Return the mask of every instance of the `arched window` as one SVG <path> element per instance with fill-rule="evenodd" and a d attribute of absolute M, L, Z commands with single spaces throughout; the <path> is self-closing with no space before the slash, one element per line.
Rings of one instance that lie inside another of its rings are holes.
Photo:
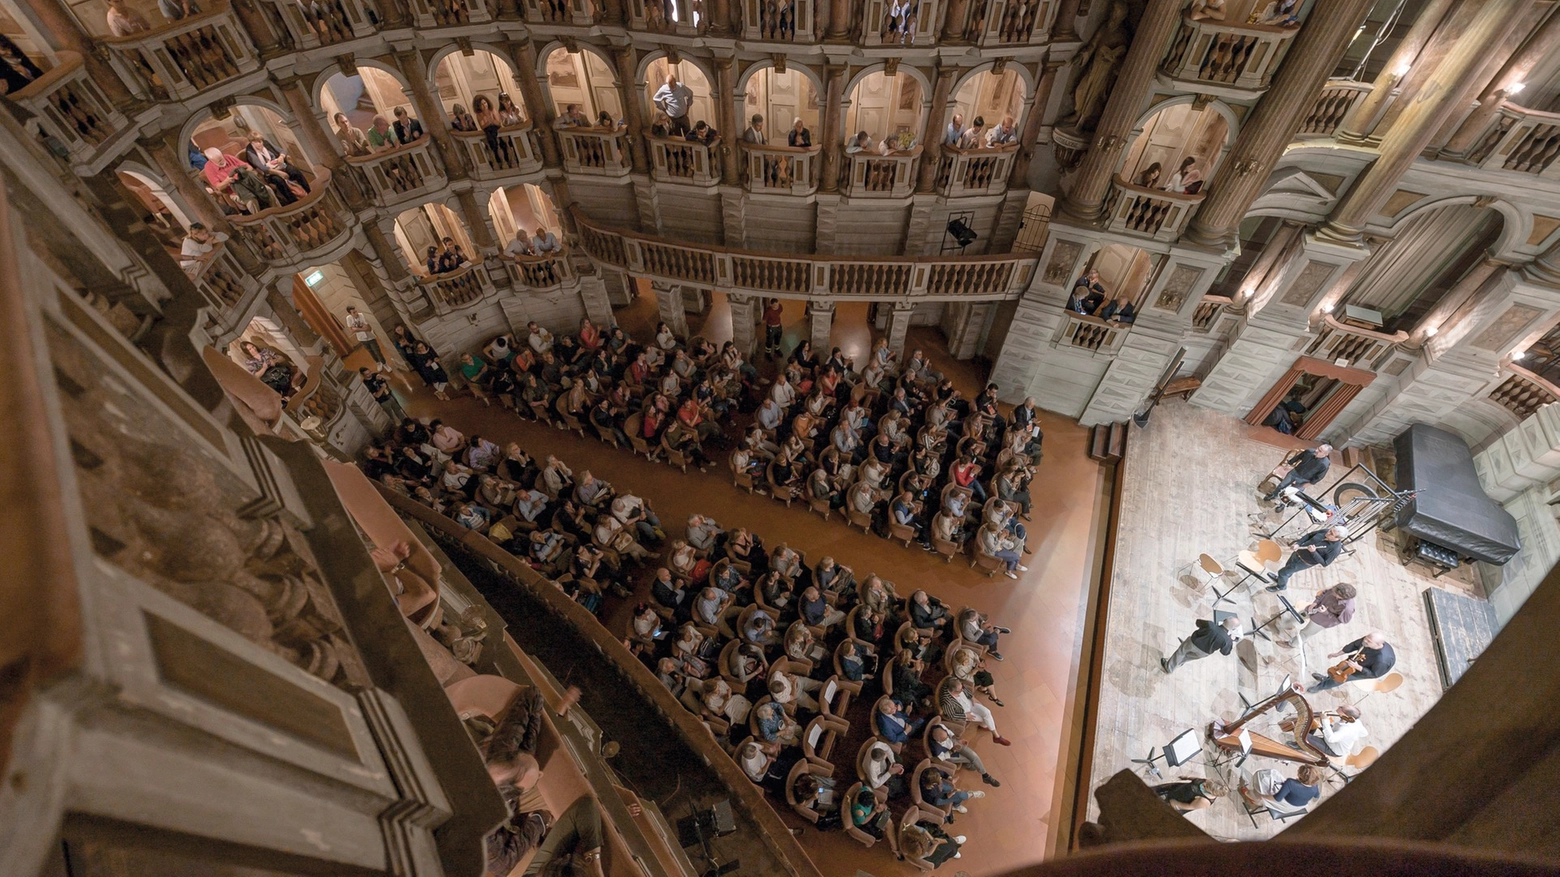
<path fill-rule="evenodd" d="M 512 69 L 502 58 L 488 51 L 478 49 L 469 57 L 458 52 L 452 53 L 441 59 L 435 71 L 434 82 L 439 99 L 448 119 L 454 120 L 457 108 L 471 110 L 478 95 L 491 100 L 504 121 L 505 127 L 523 124 L 528 121 Z"/>
<path fill-rule="evenodd" d="M 545 65 L 547 88 L 560 124 L 571 117 L 571 107 L 589 124 L 594 124 L 599 113 L 606 112 L 616 121 L 624 116 L 614 73 L 610 65 L 600 55 L 588 50 L 572 54 L 562 47 L 558 47 L 548 54 Z"/>
<path fill-rule="evenodd" d="M 923 121 L 923 90 L 918 79 L 905 73 L 888 76 L 883 71 L 875 71 L 866 75 L 851 91 L 846 120 L 847 141 L 864 131 L 874 145 L 886 139 L 894 139 L 896 148 L 907 149 L 918 143 Z"/>
<path fill-rule="evenodd" d="M 739 123 L 745 128 L 755 114 L 762 115 L 765 121 L 764 131 L 769 145 L 776 146 L 788 145 L 787 137 L 796 119 L 800 119 L 808 135 L 807 139 L 812 146 L 820 146 L 821 126 L 820 97 L 811 77 L 795 69 L 788 69 L 784 74 L 768 67 L 758 71 L 748 79 L 744 93 L 743 110 Z"/>
<path fill-rule="evenodd" d="M 333 74 L 323 83 L 320 104 L 344 153 L 352 157 L 400 145 L 402 135 L 396 134 L 395 123 L 402 122 L 403 130 L 410 131 L 416 116 L 406 87 L 392 74 L 376 67 L 364 65 L 357 68 L 356 75 Z"/>
<path fill-rule="evenodd" d="M 651 120 L 652 134 L 659 130 L 656 126 L 670 124 L 655 102 L 655 95 L 668 82 L 668 76 L 672 75 L 694 95 L 686 114 L 689 127 L 702 120 L 711 127 L 717 127 L 717 117 L 712 88 L 707 78 L 699 67 L 685 60 L 673 65 L 663 56 L 652 61 L 647 67 L 645 77 L 645 94 L 647 110 L 647 118 Z M 741 132 L 719 132 L 729 137 Z"/>
<path fill-rule="evenodd" d="M 1006 70 L 1000 75 L 994 75 L 989 71 L 982 71 L 972 76 L 961 85 L 953 99 L 953 114 L 959 117 L 965 134 L 965 148 L 980 148 L 986 146 L 1015 146 L 1026 98 L 1026 88 L 1022 79 L 1014 70 Z M 981 123 L 979 131 L 975 131 L 977 120 Z"/>
<path fill-rule="evenodd" d="M 394 236 L 412 271 L 419 276 L 431 276 L 458 270 L 472 263 L 475 257 L 475 250 L 459 217 L 444 204 L 428 203 L 404 211 L 395 218 Z"/>
<path fill-rule="evenodd" d="M 1190 103 L 1181 103 L 1156 111 L 1146 122 L 1128 150 L 1120 176 L 1130 184 L 1148 188 L 1171 189 L 1189 194 L 1198 194 L 1216 169 L 1226 147 L 1230 132 L 1223 115 L 1210 106 L 1199 108 Z"/>

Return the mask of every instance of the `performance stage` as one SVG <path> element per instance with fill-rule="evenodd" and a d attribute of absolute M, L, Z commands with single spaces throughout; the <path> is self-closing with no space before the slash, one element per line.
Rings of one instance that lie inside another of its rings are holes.
<path fill-rule="evenodd" d="M 1424 593 L 1430 587 L 1483 599 L 1475 569 L 1465 566 L 1434 579 L 1429 566 L 1400 564 L 1396 541 L 1401 531 L 1368 533 L 1327 568 L 1311 568 L 1294 576 L 1285 595 L 1300 610 L 1320 591 L 1343 581 L 1359 590 L 1353 621 L 1288 647 L 1252 634 L 1252 620 L 1265 621 L 1283 609 L 1278 599 L 1253 577 L 1216 608 L 1240 615 L 1245 635 L 1231 656 L 1211 655 L 1165 675 L 1159 665 L 1214 607 L 1214 587 L 1223 592 L 1237 583 L 1236 556 L 1285 519 L 1260 500 L 1255 486 L 1279 462 L 1287 446 L 1277 434 L 1174 399 L 1157 408 L 1147 429 L 1132 427 L 1126 457 L 1105 636 L 1090 790 L 1123 768 L 1134 768 L 1151 785 L 1185 776 L 1221 778 L 1231 795 L 1186 817 L 1218 839 L 1260 839 L 1276 834 L 1285 825 L 1260 812 L 1252 823 L 1235 788 L 1259 768 L 1273 767 L 1292 777 L 1298 765 L 1252 755 L 1243 766 L 1212 764 L 1226 756 L 1206 740 L 1211 719 L 1235 720 L 1245 711 L 1241 697 L 1254 704 L 1275 693 L 1286 676 L 1310 686 L 1312 672 L 1327 672 L 1327 654 L 1375 629 L 1383 631 L 1395 650 L 1403 684 L 1391 693 L 1370 694 L 1354 684 L 1306 697 L 1316 712 L 1359 703 L 1369 735 L 1360 745 L 1386 750 L 1437 701 L 1443 690 Z M 1202 754 L 1180 769 L 1157 764 L 1162 780 L 1132 761 L 1159 750 L 1188 728 L 1203 742 Z M 1204 552 L 1232 571 L 1210 583 L 1191 566 Z M 1277 536 L 1292 541 L 1313 528 L 1300 516 Z M 1324 802 L 1344 781 L 1329 770 L 1321 788 Z M 1336 457 L 1324 485 L 1326 494 L 1348 466 Z M 1272 715 L 1257 720 L 1251 728 L 1280 738 Z M 1378 469 L 1390 480 L 1390 459 L 1377 457 Z"/>

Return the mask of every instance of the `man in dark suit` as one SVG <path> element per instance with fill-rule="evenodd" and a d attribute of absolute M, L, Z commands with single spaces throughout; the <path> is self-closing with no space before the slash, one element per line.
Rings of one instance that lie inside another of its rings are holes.
<path fill-rule="evenodd" d="M 299 169 L 290 163 L 288 156 L 273 144 L 266 140 L 260 131 L 251 131 L 244 156 L 245 160 L 258 171 L 271 178 L 281 178 L 299 186 L 305 192 L 310 191 L 308 181 Z"/>
<path fill-rule="evenodd" d="M 1270 502 L 1278 497 L 1290 486 L 1304 487 L 1320 482 L 1326 475 L 1330 467 L 1330 458 L 1333 448 L 1327 444 L 1321 444 L 1314 450 L 1309 449 L 1302 451 L 1285 462 L 1292 468 L 1278 483 L 1274 490 L 1263 498 Z"/>
<path fill-rule="evenodd" d="M 1091 269 L 1074 283 L 1067 308 L 1081 314 L 1092 315 L 1105 300 L 1105 290 L 1098 272 Z"/>
<path fill-rule="evenodd" d="M 1270 593 L 1286 590 L 1289 577 L 1312 566 L 1326 567 L 1336 559 L 1342 551 L 1345 532 L 1342 527 L 1331 527 L 1310 532 L 1298 542 L 1285 565 L 1277 574 L 1277 583 L 1266 588 Z"/>
<path fill-rule="evenodd" d="M 1206 619 L 1199 619 L 1196 623 L 1196 630 L 1184 640 L 1172 655 L 1159 661 L 1164 673 L 1172 673 L 1180 666 L 1188 661 L 1204 658 L 1216 652 L 1226 656 L 1230 654 L 1236 641 L 1241 637 L 1239 617 L 1231 615 L 1218 624 Z"/>

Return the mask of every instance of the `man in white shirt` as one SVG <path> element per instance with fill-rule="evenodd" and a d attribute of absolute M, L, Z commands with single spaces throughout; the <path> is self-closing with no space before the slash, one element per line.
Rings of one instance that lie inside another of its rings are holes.
<path fill-rule="evenodd" d="M 523 229 L 517 229 L 514 238 L 506 247 L 505 254 L 513 258 L 535 255 L 528 236 Z"/>
<path fill-rule="evenodd" d="M 963 119 L 962 114 L 955 113 L 945 129 L 944 140 L 944 145 L 957 147 L 964 132 Z"/>
<path fill-rule="evenodd" d="M 556 236 L 549 230 L 544 227 L 538 227 L 530 242 L 533 249 L 537 255 L 546 255 L 561 251 L 561 245 Z"/>
<path fill-rule="evenodd" d="M 621 494 L 614 499 L 611 506 L 611 513 L 626 527 L 633 526 L 643 538 L 657 544 L 665 541 L 666 535 L 661 528 L 659 519 L 649 508 L 643 499 L 631 494 Z"/>
<path fill-rule="evenodd" d="M 356 307 L 349 305 L 346 309 L 346 328 L 353 333 L 356 341 L 368 351 L 378 365 L 380 371 L 384 371 L 387 367 L 382 351 L 372 326 L 366 317 L 358 311 Z"/>
<path fill-rule="evenodd" d="M 1369 733 L 1360 718 L 1361 712 L 1357 707 L 1346 705 L 1339 708 L 1336 714 L 1323 714 L 1316 732 L 1309 735 L 1308 739 L 1311 743 L 1336 757 L 1345 757 L 1354 754 L 1359 745 Z"/>
<path fill-rule="evenodd" d="M 991 128 L 987 135 L 987 146 L 992 147 L 1004 146 L 1016 142 L 1017 136 L 1014 117 L 1007 114 L 1000 124 Z"/>
<path fill-rule="evenodd" d="M 868 787 L 875 790 L 888 784 L 905 771 L 904 767 L 897 762 L 890 746 L 881 740 L 874 740 L 869 749 L 866 761 L 865 779 Z M 896 785 L 904 785 L 901 779 Z M 891 790 L 890 797 L 894 796 Z"/>
<path fill-rule="evenodd" d="M 227 234 L 210 232 L 204 224 L 194 221 L 189 227 L 187 234 L 182 243 L 180 260 L 181 266 L 187 274 L 194 276 L 199 273 L 204 264 L 212 258 L 218 246 L 227 239 Z"/>
<path fill-rule="evenodd" d="M 689 519 L 687 528 L 688 544 L 701 551 L 707 552 L 713 549 L 716 539 L 724 531 L 717 522 L 702 515 L 694 514 Z"/>
<path fill-rule="evenodd" d="M 782 371 L 777 377 L 771 391 L 771 398 L 783 409 L 789 409 L 795 400 L 795 390 Z"/>
<path fill-rule="evenodd" d="M 690 130 L 688 115 L 694 95 L 687 86 L 679 82 L 675 74 L 669 72 L 663 85 L 657 90 L 652 99 L 654 104 L 667 115 L 669 122 L 668 136 L 678 137 L 686 135 Z"/>
<path fill-rule="evenodd" d="M 552 333 L 533 320 L 528 325 L 529 334 L 528 339 L 528 344 L 535 353 L 539 355 L 553 348 L 554 341 Z"/>

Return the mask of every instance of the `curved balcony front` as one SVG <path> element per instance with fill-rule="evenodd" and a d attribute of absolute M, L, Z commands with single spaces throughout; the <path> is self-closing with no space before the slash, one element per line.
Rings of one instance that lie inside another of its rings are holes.
<path fill-rule="evenodd" d="M 211 92 L 231 80 L 260 68 L 259 58 L 228 3 L 213 3 L 211 10 L 147 32 L 101 40 L 122 77 L 138 94 L 158 100 L 186 101 L 201 95 L 208 99 L 218 97 Z"/>
<path fill-rule="evenodd" d="M 942 145 L 937 180 L 937 189 L 940 194 L 950 197 L 981 195 L 1000 195 L 1006 191 L 1008 181 L 1018 149 L 1016 144 L 993 148 L 963 149 Z"/>
<path fill-rule="evenodd" d="M 1112 189 L 1107 205 L 1109 230 L 1165 242 L 1178 240 L 1192 214 L 1204 198 L 1202 194 L 1184 194 L 1130 184 L 1117 175 L 1112 180 Z"/>
<path fill-rule="evenodd" d="M 251 246 L 257 254 L 274 268 L 298 271 L 314 261 L 326 260 L 352 233 L 354 218 L 332 186 L 330 173 L 321 167 L 314 179 L 311 192 L 289 205 L 276 206 L 248 215 L 229 217 L 237 236 Z"/>
<path fill-rule="evenodd" d="M 452 272 L 434 275 L 417 275 L 416 281 L 426 297 L 433 305 L 437 314 L 444 314 L 469 306 L 496 293 L 487 271 L 481 263 L 471 262 Z"/>
<path fill-rule="evenodd" d="M 819 31 L 816 19 L 816 9 L 815 0 L 793 0 L 785 10 L 769 0 L 743 0 L 743 39 L 748 42 L 809 43 L 816 41 Z"/>
<path fill-rule="evenodd" d="M 533 138 L 533 130 L 529 124 L 500 128 L 491 144 L 484 132 L 450 131 L 461 152 L 474 180 L 508 183 L 539 173 L 543 168 Z"/>
<path fill-rule="evenodd" d="M 89 174 L 102 170 L 93 163 L 109 151 L 105 148 L 120 135 L 130 131 L 129 122 L 109 100 L 87 72 L 80 54 L 68 51 L 57 52 L 56 65 L 37 79 L 9 95 L 12 100 L 25 107 L 39 119 L 45 133 L 57 140 L 72 164 L 85 168 Z"/>
<path fill-rule="evenodd" d="M 194 285 L 210 307 L 209 320 L 213 328 L 213 337 L 219 337 L 239 329 L 251 305 L 264 288 L 258 280 L 245 270 L 225 244 L 218 244 L 207 259 L 197 264 L 188 265 L 185 270 Z"/>
<path fill-rule="evenodd" d="M 390 207 L 403 202 L 423 197 L 444 187 L 447 183 L 446 175 L 434 151 L 432 139 L 425 136 L 411 144 L 399 146 L 394 149 L 365 156 L 345 158 L 345 162 L 365 192 L 375 204 L 381 207 Z"/>
<path fill-rule="evenodd" d="M 1560 175 L 1560 167 L 1555 167 L 1555 158 L 1560 155 L 1560 113 L 1544 112 L 1506 103 L 1479 138 L 1478 145 L 1469 153 L 1468 160 L 1484 168 L 1513 171 L 1518 173 L 1552 178 Z"/>
<path fill-rule="evenodd" d="M 720 184 L 720 173 L 715 158 L 715 151 L 720 146 L 708 147 L 700 143 L 679 138 L 670 138 L 647 136 L 646 140 L 650 147 L 652 177 L 659 182 L 674 182 L 706 187 Z"/>
<path fill-rule="evenodd" d="M 273 22 L 280 21 L 296 50 L 302 51 L 341 44 L 347 41 L 372 35 L 376 30 L 375 19 L 363 0 L 313 0 L 307 4 L 290 0 L 260 0 L 258 5 Z"/>
<path fill-rule="evenodd" d="M 919 145 L 909 150 L 892 152 L 886 155 L 863 151 L 846 153 L 846 176 L 842 188 L 847 195 L 854 197 L 887 198 L 901 198 L 909 196 L 915 190 L 917 169 L 922 150 Z"/>
<path fill-rule="evenodd" d="M 1252 97 L 1266 89 L 1299 27 L 1280 27 L 1209 20 L 1195 21 L 1186 16 L 1160 69 L 1161 73 L 1190 91 L 1243 99 Z"/>
<path fill-rule="evenodd" d="M 627 132 L 622 130 L 610 131 L 586 128 L 563 128 L 557 130 L 562 151 L 565 168 L 570 172 L 597 176 L 620 177 L 628 175 L 632 171 Z"/>
<path fill-rule="evenodd" d="M 540 256 L 525 256 L 509 257 L 504 260 L 512 288 L 518 292 L 556 290 L 574 279 L 573 270 L 563 253 Z"/>
<path fill-rule="evenodd" d="M 744 162 L 744 187 L 751 193 L 810 195 L 816 191 L 818 182 L 820 147 L 799 148 L 742 143 Z"/>

